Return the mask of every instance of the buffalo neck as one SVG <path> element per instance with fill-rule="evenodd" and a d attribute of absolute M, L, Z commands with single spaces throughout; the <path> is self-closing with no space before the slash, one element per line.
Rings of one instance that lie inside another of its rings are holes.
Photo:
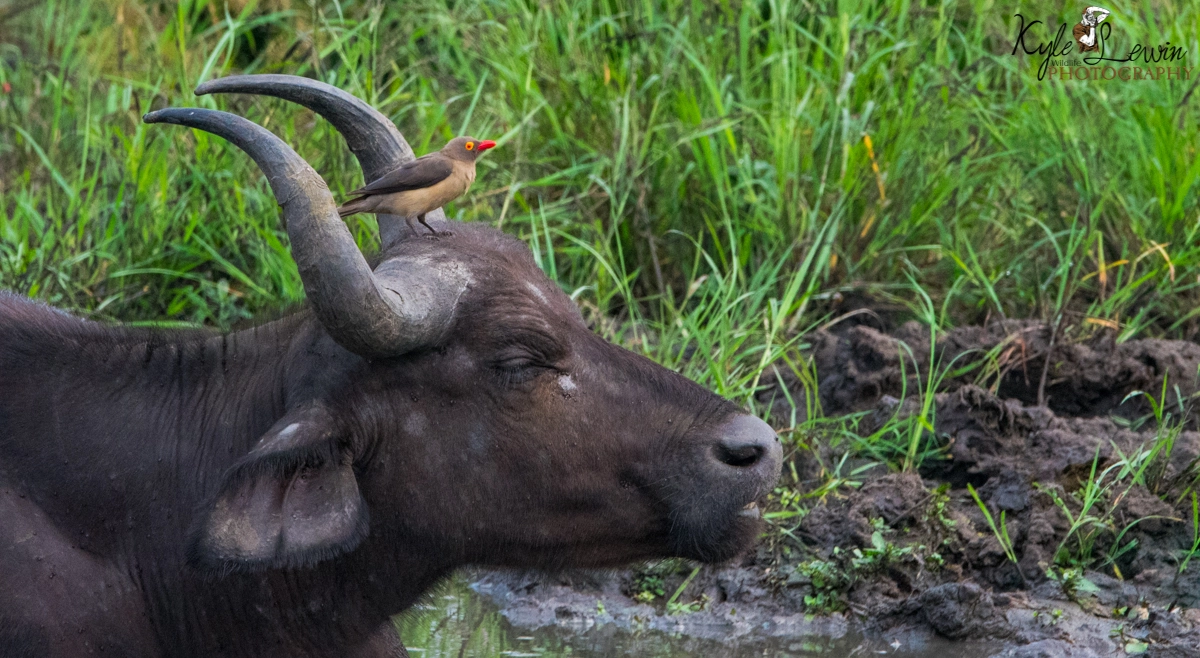
<path fill-rule="evenodd" d="M 223 335 L 194 331 L 158 331 L 101 325 L 71 317 L 35 303 L 0 297 L 0 366 L 7 374 L 0 382 L 0 420 L 0 452 L 7 470 L 0 477 L 37 500 L 63 527 L 80 528 L 79 544 L 102 555 L 117 547 L 104 544 L 121 535 L 109 527 L 119 521 L 105 518 L 112 510 L 131 509 L 121 524 L 144 523 L 165 531 L 181 532 L 186 522 L 179 510 L 190 510 L 211 494 L 224 470 L 245 452 L 298 397 L 314 393 L 328 381 L 330 342 L 309 314 L 301 313 L 243 331 Z M 30 443 L 11 439 L 23 435 L 42 437 L 36 451 L 21 452 Z"/>
<path fill-rule="evenodd" d="M 349 644 L 413 602 L 418 594 L 452 567 L 388 530 L 385 514 L 372 520 L 371 534 L 357 550 L 311 569 L 228 575 L 218 587 L 185 564 L 183 547 L 196 510 L 215 493 L 223 473 L 293 406 L 340 390 L 367 362 L 336 345 L 308 311 L 227 335 L 193 331 L 160 331 L 108 326 L 81 320 L 27 300 L 0 295 L 0 402 L 0 486 L 14 488 L 38 507 L 72 545 L 110 563 L 145 586 L 147 604 L 161 632 L 201 644 L 211 624 L 238 628 L 257 605 L 302 610 L 285 629 L 252 628 L 245 640 L 251 644 L 273 634 L 302 638 L 309 628 L 328 628 L 331 616 L 348 625 L 337 635 Z M 23 441 L 20 436 L 38 436 L 40 444 Z"/>

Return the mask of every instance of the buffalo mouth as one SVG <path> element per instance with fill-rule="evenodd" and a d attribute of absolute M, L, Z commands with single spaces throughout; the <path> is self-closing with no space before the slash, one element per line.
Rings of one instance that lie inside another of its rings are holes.
<path fill-rule="evenodd" d="M 706 563 L 720 563 L 729 561 L 752 547 L 764 528 L 764 524 L 757 502 L 752 502 L 741 507 L 714 515 L 706 522 L 674 525 L 669 536 L 670 551 L 673 556 L 691 559 Z"/>
<path fill-rule="evenodd" d="M 758 501 L 771 491 L 779 477 L 782 460 L 782 447 L 775 432 L 764 422 L 752 416 L 738 414 L 721 423 L 707 439 L 698 441 L 700 448 L 686 469 L 690 476 L 678 479 L 665 496 L 669 513 L 669 546 L 673 555 L 710 563 L 726 562 L 752 546 L 762 530 L 764 523 Z"/>
<path fill-rule="evenodd" d="M 691 559 L 706 563 L 719 563 L 729 561 L 751 548 L 764 530 L 765 524 L 759 502 L 774 486 L 776 479 L 769 464 L 764 477 L 748 477 L 737 483 L 719 482 L 703 486 L 684 486 L 672 492 L 667 501 L 666 528 L 667 548 L 671 556 Z M 702 481 L 698 478 L 692 482 Z"/>

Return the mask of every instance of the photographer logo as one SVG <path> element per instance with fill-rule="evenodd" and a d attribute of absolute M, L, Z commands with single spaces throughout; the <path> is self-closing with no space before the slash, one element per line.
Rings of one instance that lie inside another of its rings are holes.
<path fill-rule="evenodd" d="M 1098 6 L 1090 6 L 1082 11 L 1080 21 L 1070 28 L 1071 39 L 1066 38 L 1068 24 L 1062 22 L 1049 40 L 1043 39 L 1049 32 L 1048 25 L 1039 20 L 1031 21 L 1021 14 L 1014 15 L 1020 20 L 1011 55 L 1017 56 L 1021 53 L 1034 57 L 1038 80 L 1083 81 L 1114 80 L 1129 81 L 1190 80 L 1196 68 L 1187 66 L 1187 52 L 1183 47 L 1172 45 L 1169 41 L 1159 44 L 1134 44 L 1121 51 L 1119 40 L 1113 37 L 1112 11 Z"/>

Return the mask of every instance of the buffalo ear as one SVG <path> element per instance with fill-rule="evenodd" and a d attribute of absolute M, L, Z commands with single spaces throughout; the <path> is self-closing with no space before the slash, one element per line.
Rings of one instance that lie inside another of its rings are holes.
<path fill-rule="evenodd" d="M 255 571 L 274 568 L 305 567 L 355 549 L 368 533 L 368 514 L 352 465 L 352 457 L 339 445 L 337 426 L 329 411 L 317 401 L 289 411 L 263 436 L 255 447 L 225 473 L 217 495 L 206 504 L 190 537 L 188 559 L 194 566 L 219 571 Z"/>

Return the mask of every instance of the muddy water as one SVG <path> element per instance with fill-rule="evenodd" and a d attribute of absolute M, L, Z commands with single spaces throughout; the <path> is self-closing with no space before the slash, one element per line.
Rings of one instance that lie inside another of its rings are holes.
<path fill-rule="evenodd" d="M 536 629 L 518 628 L 509 623 L 499 607 L 486 597 L 473 591 L 467 578 L 460 576 L 451 580 L 419 606 L 397 619 L 397 625 L 412 658 L 510 658 L 566 655 L 584 657 L 634 656 L 642 658 L 676 658 L 702 656 L 737 658 L 789 656 L 803 657 L 816 656 L 826 657 L 890 655 L 912 658 L 975 658 L 990 655 L 1000 647 L 995 645 L 965 644 L 907 636 L 868 639 L 851 632 L 836 638 L 814 636 L 749 638 L 744 636 L 731 643 L 650 629 L 632 630 L 621 628 L 614 624 L 553 624 Z"/>

